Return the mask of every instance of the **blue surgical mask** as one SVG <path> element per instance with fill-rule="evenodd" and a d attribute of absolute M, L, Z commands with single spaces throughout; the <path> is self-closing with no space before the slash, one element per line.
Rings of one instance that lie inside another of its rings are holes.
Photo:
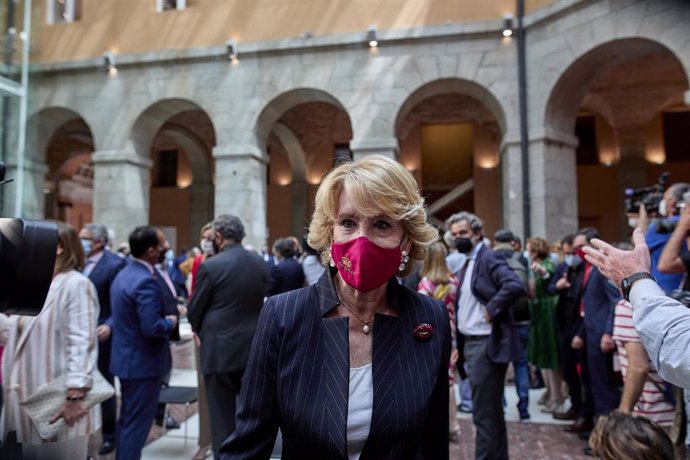
<path fill-rule="evenodd" d="M 166 262 L 170 262 L 174 260 L 175 256 L 174 251 L 173 253 L 172 249 L 170 249 L 166 251 L 165 256 L 165 260 Z"/>
<path fill-rule="evenodd" d="M 570 267 L 577 267 L 582 261 L 580 257 L 576 254 L 569 254 L 565 256 L 565 263 Z"/>
<path fill-rule="evenodd" d="M 90 254 L 92 247 L 92 242 L 89 240 L 85 239 L 81 239 L 81 243 L 83 250 L 85 254 L 86 255 Z"/>
<path fill-rule="evenodd" d="M 549 256 L 551 260 L 554 264 L 558 264 L 560 261 L 560 254 L 556 252 L 551 252 Z"/>

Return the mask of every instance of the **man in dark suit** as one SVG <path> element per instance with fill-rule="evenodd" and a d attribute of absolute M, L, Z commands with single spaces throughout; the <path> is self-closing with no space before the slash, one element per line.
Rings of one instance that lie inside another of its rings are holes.
<path fill-rule="evenodd" d="M 576 350 L 581 350 L 585 355 L 587 372 L 590 388 L 589 393 L 592 397 L 595 416 L 605 415 L 619 406 L 620 397 L 613 369 L 613 353 L 615 346 L 612 337 L 615 304 L 621 297 L 619 290 L 600 273 L 598 269 L 585 260 L 582 248 L 589 245 L 591 240 L 600 236 L 595 228 L 584 228 L 577 233 L 573 242 L 574 249 L 582 261 L 575 275 L 570 294 L 582 320 L 571 342 L 571 347 Z M 577 431 L 578 426 L 573 426 L 570 431 Z"/>
<path fill-rule="evenodd" d="M 276 265 L 272 266 L 270 272 L 271 278 L 267 296 L 275 295 L 304 287 L 304 273 L 301 265 L 295 258 L 296 253 L 294 244 L 292 240 L 287 238 L 280 238 L 274 242 L 273 249 L 274 256 L 278 262 Z"/>
<path fill-rule="evenodd" d="M 213 450 L 216 457 L 221 444 L 235 429 L 235 406 L 251 345 L 270 280 L 269 268 L 260 256 L 243 248 L 241 242 L 245 235 L 244 226 L 238 217 L 230 215 L 220 215 L 213 221 L 214 237 L 213 242 L 217 255 L 204 262 L 199 269 L 192 298 L 188 307 L 188 319 L 201 341 L 201 366 L 207 391 L 207 397 L 212 429 Z"/>
<path fill-rule="evenodd" d="M 572 348 L 572 340 L 582 328 L 582 317 L 579 311 L 579 306 L 583 274 L 582 261 L 576 253 L 573 245 L 574 235 L 569 235 L 563 238 L 561 247 L 566 260 L 557 266 L 547 289 L 548 295 L 558 295 L 557 318 L 559 337 L 560 366 L 563 377 L 568 385 L 571 404 L 570 409 L 566 412 L 553 412 L 553 418 L 560 420 L 576 420 L 577 422 L 564 429 L 569 432 L 582 432 L 591 430 L 593 426 L 593 405 L 584 350 L 577 350 Z"/>
<path fill-rule="evenodd" d="M 128 237 L 133 259 L 115 278 L 111 287 L 112 315 L 110 321 L 113 333 L 111 370 L 120 380 L 122 402 L 118 424 L 118 437 L 117 460 L 139 459 L 153 421 L 159 397 L 161 376 L 170 368 L 169 334 L 177 324 L 177 316 L 173 314 L 166 315 L 161 287 L 157 281 L 154 265 L 164 259 L 166 241 L 162 232 L 152 227 L 137 227 Z"/>
<path fill-rule="evenodd" d="M 114 278 L 126 264 L 125 260 L 112 253 L 107 249 L 108 239 L 108 232 L 106 226 L 89 222 L 79 233 L 86 258 L 83 272 L 95 285 L 99 301 L 100 308 L 97 331 L 99 341 L 98 360 L 99 371 L 110 384 L 114 385 L 114 378 L 110 370 L 111 342 L 111 328 L 107 323 L 111 315 L 110 294 L 110 288 Z M 102 419 L 102 430 L 103 442 L 98 455 L 107 455 L 115 449 L 116 433 L 116 398 L 113 397 L 101 403 Z"/>
<path fill-rule="evenodd" d="M 522 281 L 507 264 L 505 259 L 483 244 L 483 223 L 475 214 L 460 211 L 445 222 L 455 239 L 458 251 L 469 256 L 460 272 L 460 285 L 458 291 L 457 328 L 464 342 L 463 351 L 472 390 L 473 408 L 473 419 L 476 429 L 476 459 L 508 459 L 507 435 L 502 403 L 506 370 L 509 362 L 520 360 L 522 349 L 517 331 L 514 325 L 512 307 L 525 292 Z"/>

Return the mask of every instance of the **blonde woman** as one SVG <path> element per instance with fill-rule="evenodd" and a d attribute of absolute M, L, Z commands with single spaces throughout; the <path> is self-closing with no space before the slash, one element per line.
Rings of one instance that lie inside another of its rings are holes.
<path fill-rule="evenodd" d="M 457 414 L 454 385 L 456 381 L 456 373 L 455 364 L 458 358 L 458 350 L 454 346 L 456 342 L 455 331 L 456 299 L 459 281 L 455 275 L 450 271 L 446 261 L 447 251 L 445 245 L 439 241 L 430 246 L 425 258 L 421 273 L 422 278 L 418 286 L 418 293 L 433 297 L 443 302 L 449 315 L 450 323 L 452 351 L 448 369 L 449 393 L 449 431 L 450 439 L 455 442 L 459 441 L 460 428 Z"/>
<path fill-rule="evenodd" d="M 76 230 L 68 224 L 58 222 L 58 245 L 53 279 L 44 306 L 37 317 L 0 315 L 0 341 L 6 347 L 3 359 L 4 396 L 5 400 L 0 419 L 0 431 L 4 442 L 14 438 L 20 444 L 24 459 L 72 460 L 87 458 L 88 435 L 98 430 L 101 424 L 100 405 L 96 404 L 87 411 L 81 401 L 92 386 L 94 372 L 97 367 L 97 341 L 96 330 L 99 312 L 99 306 L 95 287 L 87 277 L 80 273 L 84 263 L 84 253 Z M 67 427 L 50 440 L 42 439 L 33 423 L 20 404 L 41 386 L 67 374 L 66 401 L 52 419 L 64 418 Z"/>
<path fill-rule="evenodd" d="M 307 243 L 322 254 L 323 262 L 330 267 L 315 285 L 270 297 L 262 310 L 244 378 L 238 405 L 236 429 L 220 450 L 220 459 L 269 459 L 279 427 L 283 436 L 282 459 L 323 458 L 418 458 L 448 460 L 448 363 L 450 359 L 450 333 L 448 313 L 441 302 L 401 286 L 395 277 L 408 275 L 411 261 L 423 259 L 428 246 L 438 239 L 438 232 L 428 224 L 423 200 L 413 177 L 399 162 L 377 155 L 339 165 L 326 176 L 317 193 Z"/>

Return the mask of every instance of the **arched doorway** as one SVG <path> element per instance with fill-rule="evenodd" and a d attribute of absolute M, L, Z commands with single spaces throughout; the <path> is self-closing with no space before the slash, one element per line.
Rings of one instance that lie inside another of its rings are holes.
<path fill-rule="evenodd" d="M 625 238 L 631 231 L 627 224 L 624 207 L 624 190 L 655 184 L 661 171 L 671 172 L 670 182 L 690 182 L 690 141 L 687 136 L 690 126 L 690 109 L 683 103 L 683 93 L 688 90 L 688 78 L 678 58 L 665 46 L 647 39 L 620 39 L 598 46 L 576 60 L 562 75 L 549 98 L 546 117 L 547 126 L 565 133 L 572 133 L 577 137 L 576 160 L 579 226 L 596 226 L 606 239 L 617 240 Z"/>
<path fill-rule="evenodd" d="M 475 83 L 458 79 L 446 79 L 429 83 L 415 91 L 406 101 L 400 110 L 395 124 L 396 134 L 400 147 L 400 162 L 414 174 L 427 201 L 430 218 L 440 227 L 445 219 L 454 213 L 463 210 L 477 213 L 485 222 L 486 231 L 489 236 L 501 226 L 501 184 L 499 166 L 499 151 L 505 124 L 500 104 L 486 89 Z"/>
<path fill-rule="evenodd" d="M 198 243 L 198 232 L 205 223 L 213 219 L 214 199 L 214 164 L 211 152 L 216 143 L 214 126 L 206 112 L 193 102 L 179 99 L 158 101 L 146 110 L 138 119 L 132 132 L 132 138 L 138 154 L 151 159 L 149 213 L 149 223 L 162 229 L 174 250 L 178 252 Z"/>
<path fill-rule="evenodd" d="M 27 157 L 30 170 L 33 170 L 33 183 L 37 193 L 34 208 L 28 212 L 35 217 L 60 220 L 68 223 L 79 229 L 86 223 L 91 222 L 93 217 L 93 167 L 90 159 L 95 147 L 91 129 L 86 122 L 78 113 L 66 108 L 50 107 L 41 110 L 31 117 L 27 124 Z"/>
<path fill-rule="evenodd" d="M 257 132 L 260 144 L 268 154 L 269 160 L 267 178 L 267 220 L 269 245 L 277 238 L 292 235 L 301 238 L 306 231 L 312 211 L 314 195 L 324 175 L 341 159 L 350 157 L 349 143 L 352 138 L 352 129 L 349 116 L 340 102 L 325 92 L 314 89 L 298 89 L 283 94 L 275 99 L 262 111 L 257 124 Z"/>

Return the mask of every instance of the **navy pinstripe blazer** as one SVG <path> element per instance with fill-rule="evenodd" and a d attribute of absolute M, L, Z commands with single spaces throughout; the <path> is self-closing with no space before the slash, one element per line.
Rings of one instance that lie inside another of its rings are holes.
<path fill-rule="evenodd" d="M 237 413 L 237 428 L 220 449 L 220 459 L 269 459 L 279 426 L 283 436 L 283 459 L 347 459 L 346 431 L 349 388 L 349 360 L 348 317 L 326 317 L 339 303 L 328 269 L 317 284 L 269 298 L 262 310 L 247 369 L 244 375 Z M 447 373 L 450 351 L 450 326 L 447 311 L 441 302 L 409 290 L 392 279 L 387 286 L 388 301 L 399 313 L 398 317 L 377 314 L 374 321 L 373 336 L 373 410 L 369 436 L 360 459 L 417 459 L 448 460 L 448 403 L 449 389 Z M 422 323 L 430 323 L 435 330 L 427 342 L 414 337 L 413 330 Z"/>

